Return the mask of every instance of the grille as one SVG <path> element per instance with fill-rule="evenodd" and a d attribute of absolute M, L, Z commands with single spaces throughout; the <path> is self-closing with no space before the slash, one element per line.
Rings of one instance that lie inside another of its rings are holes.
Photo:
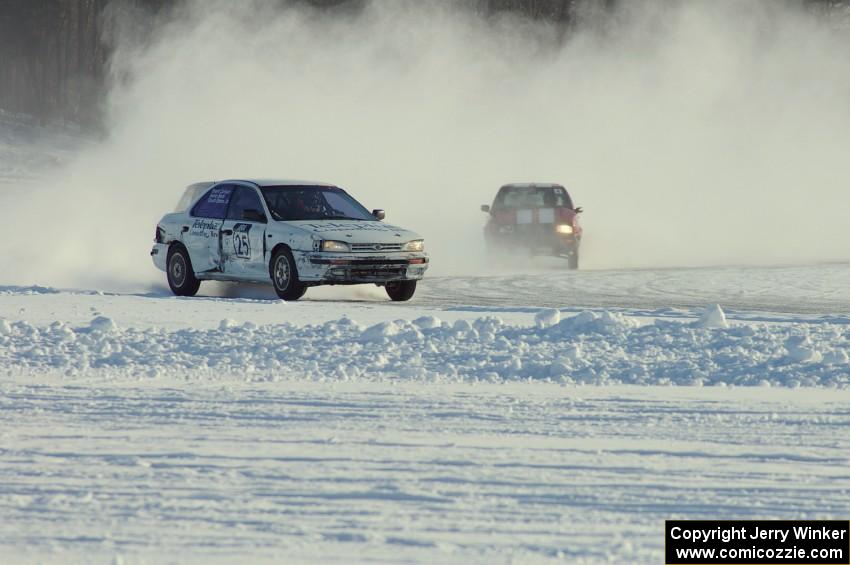
<path fill-rule="evenodd" d="M 388 252 L 401 251 L 402 247 L 402 244 L 390 243 L 385 244 L 375 243 L 351 243 L 351 250 L 354 252 Z"/>
<path fill-rule="evenodd" d="M 352 269 L 349 273 L 350 278 L 355 279 L 380 280 L 392 280 L 404 278 L 407 269 L 358 269 Z"/>

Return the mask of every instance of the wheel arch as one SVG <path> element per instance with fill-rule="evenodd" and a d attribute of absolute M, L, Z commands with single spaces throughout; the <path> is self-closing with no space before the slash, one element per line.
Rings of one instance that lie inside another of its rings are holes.
<path fill-rule="evenodd" d="M 197 292 L 200 286 L 201 281 L 197 278 L 189 251 L 183 243 L 178 241 L 174 241 L 169 244 L 168 248 L 166 266 L 166 275 L 169 286 L 174 294 L 178 296 L 194 296 Z M 183 282 L 178 286 L 172 281 L 171 262 L 171 258 L 178 252 L 182 254 L 185 258 L 184 266 L 185 272 Z"/>
<path fill-rule="evenodd" d="M 293 258 L 292 249 L 287 243 L 278 242 L 272 249 L 269 255 L 269 259 L 268 266 L 269 275 L 272 276 L 273 262 L 275 257 L 279 252 L 283 250 L 288 251 Z"/>
<path fill-rule="evenodd" d="M 271 257 L 273 258 L 275 254 L 276 254 L 282 249 L 284 249 L 292 253 L 292 249 L 288 244 L 281 242 L 280 242 L 275 245 L 271 251 Z"/>
<path fill-rule="evenodd" d="M 188 257 L 189 255 L 188 249 L 182 241 L 174 240 L 169 243 L 168 248 L 168 253 L 171 253 L 173 249 L 179 248 L 186 252 Z"/>
<path fill-rule="evenodd" d="M 192 262 L 192 258 L 188 248 L 182 241 L 178 240 L 172 240 L 168 245 L 167 253 L 166 258 L 166 270 L 168 267 L 168 263 L 171 256 L 175 251 L 180 250 L 184 252 L 189 262 L 189 265 L 194 275 L 198 275 L 196 274 L 194 268 L 194 263 Z"/>
<path fill-rule="evenodd" d="M 295 255 L 292 251 L 291 247 L 285 243 L 279 243 L 273 247 L 271 252 L 269 255 L 269 278 L 273 280 L 274 278 L 274 274 L 272 271 L 274 268 L 274 259 L 280 251 L 288 251 L 291 258 L 292 256 L 292 266 L 295 267 Z"/>

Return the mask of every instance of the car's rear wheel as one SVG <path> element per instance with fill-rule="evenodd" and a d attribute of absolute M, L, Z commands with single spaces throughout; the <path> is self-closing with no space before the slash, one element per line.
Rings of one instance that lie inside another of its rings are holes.
<path fill-rule="evenodd" d="M 282 299 L 288 301 L 294 301 L 300 299 L 305 293 L 307 287 L 299 281 L 297 270 L 292 254 L 288 249 L 280 249 L 275 254 L 270 265 L 270 274 L 276 294 Z"/>
<path fill-rule="evenodd" d="M 174 294 L 178 296 L 194 296 L 197 292 L 200 286 L 200 282 L 195 276 L 188 253 L 185 248 L 180 245 L 174 245 L 169 248 L 166 266 L 167 279 L 169 286 Z"/>
<path fill-rule="evenodd" d="M 391 281 L 386 284 L 385 289 L 388 295 L 392 301 L 407 301 L 411 299 L 416 291 L 417 281 L 413 280 L 411 281 Z"/>

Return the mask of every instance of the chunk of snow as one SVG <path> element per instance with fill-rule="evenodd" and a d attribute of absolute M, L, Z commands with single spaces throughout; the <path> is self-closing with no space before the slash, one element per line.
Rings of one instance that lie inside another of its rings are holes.
<path fill-rule="evenodd" d="M 623 314 L 606 311 L 599 313 L 589 311 L 584 311 L 572 317 L 561 320 L 557 327 L 563 334 L 586 333 L 597 333 L 605 335 L 611 335 L 618 334 L 637 327 L 639 325 L 637 321 L 622 315 Z"/>
<path fill-rule="evenodd" d="M 538 328 L 544 328 L 552 326 L 560 322 L 560 311 L 556 309 L 543 309 L 534 316 L 535 323 Z"/>
<path fill-rule="evenodd" d="M 582 352 L 581 348 L 579 344 L 574 344 L 567 347 L 564 352 L 563 358 L 567 359 L 571 361 L 576 361 L 582 358 Z"/>
<path fill-rule="evenodd" d="M 420 329 L 431 329 L 435 328 L 440 327 L 441 321 L 437 318 L 433 316 L 423 316 L 413 320 L 412 323 Z"/>
<path fill-rule="evenodd" d="M 336 322 L 336 325 L 341 328 L 349 328 L 358 330 L 362 329 L 362 326 L 348 316 L 343 315 L 341 319 Z"/>
<path fill-rule="evenodd" d="M 51 326 L 51 334 L 57 341 L 64 342 L 68 342 L 72 341 L 76 339 L 76 335 L 73 330 L 64 324 L 60 323 L 56 323 Z"/>
<path fill-rule="evenodd" d="M 0 335 L 11 335 L 12 329 L 11 324 L 5 319 L 0 319 Z"/>
<path fill-rule="evenodd" d="M 384 339 L 395 335 L 399 333 L 399 327 L 393 322 L 388 321 L 386 322 L 382 322 L 369 327 L 361 333 L 360 342 L 378 342 Z"/>
<path fill-rule="evenodd" d="M 702 313 L 699 319 L 695 324 L 696 327 L 708 329 L 723 329 L 730 328 L 724 312 L 718 303 L 707 307 Z"/>
<path fill-rule="evenodd" d="M 234 320 L 230 319 L 222 319 L 219 324 L 219 326 L 218 326 L 220 330 L 225 330 L 231 328 L 236 327 L 237 323 Z"/>
<path fill-rule="evenodd" d="M 821 361 L 823 357 L 820 353 L 813 348 L 811 341 L 808 336 L 791 336 L 785 340 L 785 347 L 788 352 L 788 357 L 791 361 L 801 363 L 809 362 L 816 363 Z"/>
<path fill-rule="evenodd" d="M 104 316 L 97 316 L 90 322 L 89 327 L 92 331 L 107 332 L 114 331 L 118 328 L 116 324 L 111 318 Z"/>
<path fill-rule="evenodd" d="M 823 363 L 831 365 L 839 365 L 846 364 L 850 363 L 850 359 L 846 350 L 842 349 L 838 349 L 829 352 L 823 355 Z"/>

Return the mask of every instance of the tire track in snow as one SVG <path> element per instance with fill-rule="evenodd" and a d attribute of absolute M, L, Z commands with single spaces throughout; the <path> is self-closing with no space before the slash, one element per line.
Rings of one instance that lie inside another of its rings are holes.
<path fill-rule="evenodd" d="M 789 391 L 765 391 L 757 401 L 746 391 L 703 391 L 567 388 L 550 385 L 387 387 L 366 384 L 336 389 L 323 384 L 262 383 L 222 387 L 209 384 L 45 386 L 6 381 L 0 385 L 0 425 L 4 439 L 0 457 L 0 550 L 7 558 L 61 555 L 70 562 L 120 556 L 153 559 L 176 555 L 226 558 L 235 554 L 266 560 L 285 555 L 291 560 L 405 560 L 411 562 L 500 562 L 556 559 L 650 563 L 660 560 L 662 544 L 657 525 L 667 518 L 717 516 L 795 518 L 846 514 L 850 506 L 846 430 L 850 423 L 843 392 L 821 401 Z"/>

